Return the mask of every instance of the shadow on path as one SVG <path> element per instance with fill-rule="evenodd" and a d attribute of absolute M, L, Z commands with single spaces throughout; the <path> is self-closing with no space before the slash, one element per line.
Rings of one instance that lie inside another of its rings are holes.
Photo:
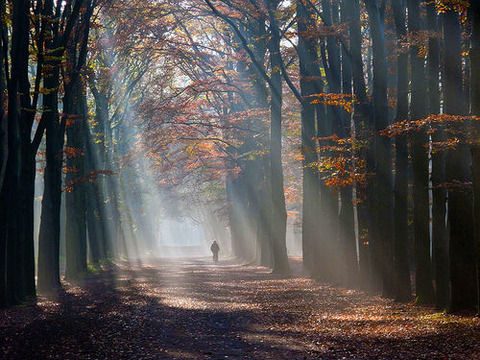
<path fill-rule="evenodd" d="M 130 267 L 121 265 L 89 278 L 81 284 L 67 286 L 67 290 L 60 293 L 57 301 L 40 301 L 39 306 L 8 309 L 0 321 L 0 358 L 5 359 L 342 359 L 433 359 L 437 358 L 470 359 L 480 358 L 480 320 L 471 318 L 464 320 L 450 316 L 442 317 L 430 310 L 395 304 L 384 299 L 317 283 L 302 275 L 299 261 L 292 262 L 295 273 L 287 279 L 271 274 L 267 269 L 255 266 L 243 266 L 225 262 L 220 266 L 210 265 L 210 259 L 178 259 L 174 261 L 159 260 Z"/>

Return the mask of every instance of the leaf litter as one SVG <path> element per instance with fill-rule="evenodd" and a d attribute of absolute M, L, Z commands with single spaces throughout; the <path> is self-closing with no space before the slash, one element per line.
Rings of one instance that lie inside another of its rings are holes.
<path fill-rule="evenodd" d="M 146 264 L 122 264 L 92 275 L 77 284 L 67 283 L 54 301 L 40 297 L 36 305 L 19 306 L 2 310 L 0 318 L 0 359 L 470 359 L 480 359 L 480 319 L 471 314 L 455 315 L 440 313 L 430 308 L 398 303 L 360 291 L 345 289 L 317 282 L 303 274 L 300 259 L 291 259 L 292 273 L 289 277 L 281 277 L 260 266 L 238 264 L 233 260 L 225 260 L 215 267 L 207 259 L 185 259 L 181 260 L 156 260 Z"/>

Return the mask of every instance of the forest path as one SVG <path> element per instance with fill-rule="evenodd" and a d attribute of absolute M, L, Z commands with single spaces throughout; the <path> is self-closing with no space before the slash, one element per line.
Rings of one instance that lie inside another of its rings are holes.
<path fill-rule="evenodd" d="M 38 306 L 27 306 L 8 309 L 0 312 L 0 359 L 480 359 L 480 319 L 476 318 L 438 314 L 431 310 L 410 305 L 401 305 L 388 300 L 315 282 L 302 274 L 300 260 L 292 259 L 292 276 L 282 278 L 259 266 L 244 266 L 225 260 L 217 266 L 212 265 L 210 259 L 199 258 L 195 259 L 157 260 L 151 264 L 121 265 L 104 273 L 92 276 L 80 285 L 68 285 L 56 301 L 39 300 Z"/>

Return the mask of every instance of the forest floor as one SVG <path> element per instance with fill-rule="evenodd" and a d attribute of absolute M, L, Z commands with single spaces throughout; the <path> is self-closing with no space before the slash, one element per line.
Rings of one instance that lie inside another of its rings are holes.
<path fill-rule="evenodd" d="M 0 312 L 0 359 L 283 359 L 480 359 L 480 319 L 469 315 L 447 315 L 410 304 L 398 304 L 392 301 L 360 292 L 333 287 L 313 281 L 302 273 L 300 260 L 292 259 L 293 274 L 285 279 L 261 267 L 239 264 L 225 260 L 215 267 L 207 258 L 194 259 L 158 260 L 151 264 L 118 265 L 107 271 L 90 276 L 82 284 L 67 284 L 56 301 L 39 298 L 37 305 L 9 308 Z"/>

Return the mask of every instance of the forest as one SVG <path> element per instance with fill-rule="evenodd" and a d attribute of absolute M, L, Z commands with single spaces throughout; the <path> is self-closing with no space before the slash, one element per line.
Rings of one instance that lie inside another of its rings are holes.
<path fill-rule="evenodd" d="M 0 320 L 0 334 L 41 317 L 37 311 L 56 313 L 55 301 L 68 316 L 92 316 L 101 320 L 99 302 L 107 293 L 120 310 L 146 317 L 155 307 L 136 292 L 162 293 L 169 302 L 178 294 L 172 284 L 181 273 L 185 284 L 203 294 L 200 303 L 210 301 L 211 292 L 227 291 L 214 282 L 242 284 L 251 278 L 251 286 L 279 292 L 279 300 L 261 296 L 251 288 L 242 290 L 247 301 L 296 303 L 284 286 L 310 297 L 324 307 L 340 308 L 339 298 L 389 309 L 389 322 L 405 309 L 420 316 L 419 325 L 437 321 L 435 315 L 448 317 L 444 342 L 459 343 L 463 353 L 455 357 L 448 346 L 427 358 L 480 358 L 480 324 L 474 315 L 480 315 L 480 1 L 469 0 L 0 0 L 0 308 L 12 315 Z M 124 358 L 320 358 L 331 355 L 328 347 L 315 353 L 277 353 L 252 347 L 250 355 L 241 355 L 233 338 L 230 352 L 194 354 L 191 348 L 144 357 L 134 350 Z M 226 320 L 195 312 L 171 315 L 197 319 L 197 323 L 221 332 Z M 372 342 L 383 353 L 340 353 L 345 358 L 392 358 L 389 343 Z M 36 358 L 8 342 L 0 343 L 0 358 Z M 212 239 L 220 243 L 220 265 L 212 265 L 209 252 Z M 346 339 L 323 334 L 347 352 Z M 137 284 L 137 290 L 114 287 L 123 281 Z M 129 302 L 147 301 L 136 314 Z M 92 352 L 98 358 L 117 358 L 118 354 Z M 360 345 L 369 337 L 351 332 Z M 60 316 L 56 332 L 68 331 Z M 227 290 L 233 310 L 239 300 Z M 328 306 L 326 291 L 338 299 Z M 263 313 L 261 322 L 277 321 Z M 297 311 L 314 310 L 312 302 Z M 421 358 L 406 352 L 398 358 Z M 349 312 L 333 319 L 351 319 Z M 86 296 L 96 304 L 91 312 Z M 90 358 L 82 354 L 65 358 Z"/>

